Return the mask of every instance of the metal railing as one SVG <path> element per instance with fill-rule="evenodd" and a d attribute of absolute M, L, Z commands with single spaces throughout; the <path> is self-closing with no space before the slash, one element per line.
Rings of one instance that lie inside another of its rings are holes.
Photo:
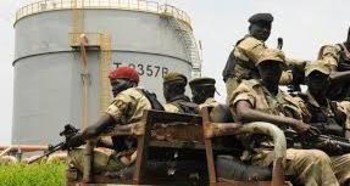
<path fill-rule="evenodd" d="M 77 9 L 112 9 L 125 10 L 136 11 L 147 12 L 166 15 L 175 17 L 175 18 L 185 22 L 191 26 L 191 20 L 187 13 L 173 6 L 169 5 L 160 5 L 158 2 L 141 0 L 43 0 L 25 6 L 19 9 L 16 13 L 16 22 L 22 18 L 37 13 L 58 10 L 79 8 Z"/>

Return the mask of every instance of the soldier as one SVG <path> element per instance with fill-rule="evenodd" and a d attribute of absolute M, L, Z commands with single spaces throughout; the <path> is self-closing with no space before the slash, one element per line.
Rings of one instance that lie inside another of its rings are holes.
<path fill-rule="evenodd" d="M 191 102 L 190 98 L 185 95 L 185 88 L 187 84 L 187 77 L 182 74 L 175 72 L 171 72 L 164 76 L 163 79 L 163 92 L 166 102 L 164 106 L 165 111 L 170 112 L 179 113 L 183 113 L 198 114 L 198 105 L 192 102 Z"/>
<path fill-rule="evenodd" d="M 301 120 L 305 114 L 299 106 L 299 102 L 296 102 L 294 98 L 284 93 L 278 88 L 278 84 L 285 62 L 282 55 L 272 50 L 266 50 L 256 64 L 262 80 L 251 79 L 243 81 L 233 93 L 230 103 L 231 110 L 238 122 L 247 123 L 257 121 L 269 122 L 278 126 L 283 130 L 289 126 L 296 131 L 299 135 L 305 139 L 313 138 L 319 135 L 319 131 L 311 126 L 306 124 Z M 286 163 L 284 164 L 286 173 L 293 176 L 291 181 L 296 184 L 311 185 L 338 185 L 338 181 L 334 175 L 331 165 L 331 160 L 325 153 L 319 150 L 300 150 L 288 148 L 286 154 Z M 266 146 L 268 141 L 260 138 L 260 141 L 257 141 L 257 147 L 252 149 L 253 153 L 246 153 L 244 158 L 254 164 L 263 166 L 267 166 L 271 164 L 271 152 Z M 259 146 L 264 142 L 265 146 Z"/>
<path fill-rule="evenodd" d="M 227 105 L 221 104 L 215 100 L 214 95 L 216 91 L 215 84 L 216 83 L 215 79 L 206 77 L 202 77 L 204 78 L 196 78 L 189 82 L 192 94 L 192 101 L 199 105 L 199 110 L 200 110 L 205 107 L 212 107 L 210 114 L 211 121 L 229 122 L 233 121 L 232 116 L 229 109 Z M 230 142 L 231 144 L 232 140 L 230 137 Z"/>
<path fill-rule="evenodd" d="M 335 71 L 350 71 L 350 27 L 349 27 L 347 39 L 344 43 L 342 43 L 334 45 L 328 45 L 322 46 L 320 50 L 318 55 L 318 59 L 323 60 L 321 61 L 330 67 L 332 72 Z M 330 90 L 328 93 L 327 97 L 333 100 L 341 101 L 345 100 L 350 101 L 350 86 L 347 82 L 343 81 L 336 83 L 332 83 Z"/>
<path fill-rule="evenodd" d="M 249 30 L 249 34 L 247 35 L 236 43 L 234 48 L 230 54 L 225 67 L 222 74 L 223 75 L 223 79 L 226 84 L 228 100 L 229 100 L 232 93 L 243 79 L 247 80 L 252 79 L 258 79 L 260 78 L 258 70 L 255 66 L 261 55 L 263 51 L 267 49 L 265 42 L 269 37 L 271 32 L 271 27 L 273 20 L 273 16 L 268 13 L 259 13 L 250 17 L 248 21 L 250 22 Z M 289 71 L 284 71 L 279 82 L 284 85 L 292 83 L 293 76 L 292 71 L 288 70 Z M 304 66 L 306 61 L 293 60 L 288 60 L 288 64 L 296 66 Z M 283 51 L 278 50 L 279 53 Z"/>
<path fill-rule="evenodd" d="M 68 146 L 75 147 L 82 145 L 86 140 L 98 138 L 100 134 L 112 129 L 117 125 L 123 125 L 138 121 L 141 119 L 145 110 L 153 108 L 152 102 L 155 102 L 148 99 L 144 90 L 136 88 L 139 82 L 139 77 L 137 71 L 129 67 L 119 67 L 110 74 L 111 83 L 113 87 L 113 93 L 115 97 L 110 106 L 106 110 L 105 112 L 96 123 L 88 127 L 81 133 L 75 136 L 68 142 Z M 135 144 L 124 144 L 124 149 L 121 150 L 118 144 L 118 138 L 113 138 L 113 147 L 115 151 L 111 150 L 105 150 L 95 149 L 93 170 L 97 172 L 102 171 L 117 171 L 132 165 L 136 159 L 137 152 L 135 150 Z M 78 170 L 83 171 L 84 163 L 84 149 L 76 148 L 69 152 L 69 157 L 70 161 Z M 136 126 L 132 130 L 138 131 L 143 127 L 141 126 Z"/>
<path fill-rule="evenodd" d="M 201 108 L 207 106 L 213 106 L 213 107 L 218 105 L 218 102 L 214 99 L 214 95 L 216 90 L 215 85 L 216 81 L 214 80 L 216 79 L 205 77 L 201 78 L 196 78 L 189 82 L 189 85 L 191 89 L 192 95 L 192 99 L 194 103 L 199 104 L 199 108 Z"/>
<path fill-rule="evenodd" d="M 320 129 L 322 133 L 344 137 L 346 134 L 349 139 L 350 123 L 346 119 L 350 114 L 350 102 L 337 102 L 329 100 L 326 96 L 326 94 L 330 85 L 330 81 L 329 76 L 332 70 L 321 61 L 317 61 L 307 66 L 305 74 L 306 78 L 306 83 L 308 86 L 308 90 L 305 96 L 302 97 L 305 102 L 307 110 L 309 111 L 310 117 L 307 122 L 315 126 Z M 336 176 L 341 184 L 350 185 L 350 154 L 343 154 L 345 155 L 331 157 L 333 168 Z M 342 150 L 337 147 L 329 141 L 325 141 L 324 144 L 319 144 L 321 149 L 323 149 L 329 152 L 338 152 Z"/>

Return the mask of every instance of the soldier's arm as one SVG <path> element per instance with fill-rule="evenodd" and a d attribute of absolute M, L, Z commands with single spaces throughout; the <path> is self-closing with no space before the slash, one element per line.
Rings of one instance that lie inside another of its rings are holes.
<path fill-rule="evenodd" d="M 116 123 L 112 116 L 106 113 L 104 113 L 99 119 L 99 120 L 92 125 L 88 127 L 83 131 L 83 135 L 85 140 L 97 137 L 98 136 L 105 131 L 106 131 L 111 128 L 113 128 L 116 124 Z"/>
<path fill-rule="evenodd" d="M 251 104 L 247 101 L 241 100 L 236 103 L 235 108 L 236 118 L 238 122 L 244 123 L 257 121 L 261 121 L 270 123 L 274 124 L 278 126 L 288 126 L 290 127 L 299 133 L 301 133 L 306 132 L 309 128 L 309 126 L 301 121 L 291 118 L 268 114 L 257 110 L 253 109 Z"/>
<path fill-rule="evenodd" d="M 66 148 L 73 147 L 77 147 L 82 145 L 86 142 L 85 141 L 96 137 L 101 133 L 103 132 L 105 127 L 108 126 L 112 126 L 114 125 L 114 121 L 111 116 L 107 115 L 109 114 L 103 114 L 105 115 L 101 116 L 99 120 L 94 124 L 90 126 L 85 129 L 80 133 L 78 133 L 69 139 L 66 143 Z"/>
<path fill-rule="evenodd" d="M 344 113 L 346 117 L 346 119 L 344 125 L 345 133 L 345 137 L 350 140 L 350 102 L 348 101 L 341 101 L 343 102 L 338 102 L 337 104 L 338 110 Z"/>
<path fill-rule="evenodd" d="M 341 83 L 345 82 L 343 83 L 350 81 L 350 71 L 338 72 L 339 71 L 334 72 L 334 70 L 330 75 L 331 82 L 334 83 Z"/>
<path fill-rule="evenodd" d="M 133 102 L 133 99 L 129 96 L 122 93 L 120 93 L 102 115 L 97 122 L 96 122 L 83 131 L 83 135 L 85 139 L 89 139 L 94 138 L 98 136 L 103 132 L 107 132 L 112 129 L 119 123 L 121 122 L 121 117 L 127 113 Z"/>

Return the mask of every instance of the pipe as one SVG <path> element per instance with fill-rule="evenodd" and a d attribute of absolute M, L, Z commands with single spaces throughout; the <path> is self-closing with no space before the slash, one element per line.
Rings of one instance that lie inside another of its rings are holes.
<path fill-rule="evenodd" d="M 46 145 L 0 145 L 0 150 L 6 150 L 10 148 L 12 148 L 5 153 L 12 151 L 16 151 L 29 152 L 42 151 L 46 151 L 48 150 L 48 146 Z"/>
<path fill-rule="evenodd" d="M 90 81 L 89 77 L 88 64 L 87 53 L 86 48 L 88 45 L 88 40 L 85 34 L 81 34 L 80 37 L 81 56 L 82 62 L 82 77 L 83 85 L 82 100 L 83 98 L 82 107 L 82 127 L 83 129 L 87 128 L 88 124 L 89 106 L 88 97 L 89 99 L 89 85 Z"/>
<path fill-rule="evenodd" d="M 10 151 L 12 151 L 10 150 L 14 147 L 10 146 L 9 147 L 5 149 L 5 150 L 0 153 L 0 157 L 1 157 Z"/>

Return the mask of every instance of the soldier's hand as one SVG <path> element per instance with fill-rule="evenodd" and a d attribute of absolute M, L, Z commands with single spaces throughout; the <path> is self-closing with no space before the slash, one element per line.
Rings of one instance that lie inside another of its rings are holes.
<path fill-rule="evenodd" d="M 134 123 L 132 126 L 132 134 L 139 135 L 144 135 L 145 131 L 145 126 L 143 122 L 136 122 L 138 123 Z"/>
<path fill-rule="evenodd" d="M 306 124 L 302 122 L 300 122 L 295 129 L 296 131 L 299 135 L 301 137 L 309 140 L 316 139 L 321 133 L 318 129 L 310 125 Z"/>
<path fill-rule="evenodd" d="M 321 139 L 323 140 L 318 140 L 317 145 L 316 143 L 317 148 L 318 148 L 325 151 L 325 152 L 330 153 L 338 154 L 342 154 L 343 150 L 341 146 L 338 145 L 338 144 L 331 140 L 327 139 Z"/>
<path fill-rule="evenodd" d="M 85 140 L 82 133 L 78 133 L 72 137 L 69 140 L 68 138 L 65 145 L 65 149 L 63 149 L 63 150 L 75 147 L 78 147 L 84 144 L 85 144 Z"/>

